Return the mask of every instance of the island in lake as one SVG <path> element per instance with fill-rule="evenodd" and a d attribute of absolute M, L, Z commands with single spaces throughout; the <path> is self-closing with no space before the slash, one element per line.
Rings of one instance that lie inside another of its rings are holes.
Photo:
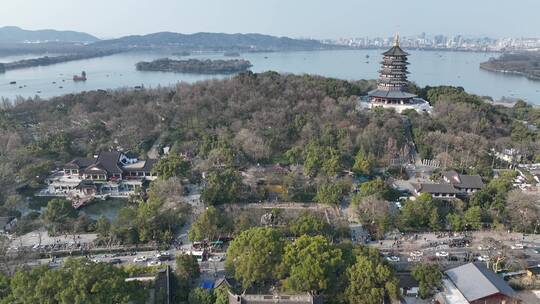
<path fill-rule="evenodd" d="M 530 52 L 526 53 L 504 54 L 497 58 L 491 58 L 486 62 L 480 63 L 480 68 L 490 71 L 503 73 L 507 73 L 525 76 L 532 80 L 540 80 L 540 52 Z"/>
<path fill-rule="evenodd" d="M 7 72 L 5 71 L 12 70 L 33 67 L 42 66 L 46 66 L 65 62 L 81 60 L 107 56 L 115 54 L 120 51 L 114 50 L 109 50 L 107 51 L 89 51 L 82 53 L 65 55 L 55 56 L 50 57 L 46 56 L 37 58 L 25 59 L 17 61 L 6 63 L 0 63 L 0 73 Z"/>
<path fill-rule="evenodd" d="M 241 59 L 225 60 L 201 60 L 197 59 L 181 60 L 174 60 L 167 58 L 159 59 L 149 62 L 140 62 L 135 65 L 138 71 L 151 71 L 174 72 L 183 73 L 206 74 L 232 74 L 245 71 L 252 67 L 252 65 L 249 61 Z"/>

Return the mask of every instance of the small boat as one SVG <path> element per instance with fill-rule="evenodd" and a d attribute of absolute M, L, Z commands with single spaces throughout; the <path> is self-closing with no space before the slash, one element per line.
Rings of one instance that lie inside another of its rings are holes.
<path fill-rule="evenodd" d="M 12 81 L 8 84 L 12 85 L 16 84 L 16 81 Z"/>
<path fill-rule="evenodd" d="M 59 89 L 63 89 L 63 86 L 59 86 Z"/>
<path fill-rule="evenodd" d="M 53 81 L 52 84 L 56 84 L 56 81 Z"/>
<path fill-rule="evenodd" d="M 86 73 L 85 71 L 82 71 L 81 75 L 74 75 L 73 77 L 73 81 L 79 82 L 80 81 L 85 81 L 87 80 Z"/>
<path fill-rule="evenodd" d="M 37 93 L 40 94 L 42 92 L 38 90 Z"/>

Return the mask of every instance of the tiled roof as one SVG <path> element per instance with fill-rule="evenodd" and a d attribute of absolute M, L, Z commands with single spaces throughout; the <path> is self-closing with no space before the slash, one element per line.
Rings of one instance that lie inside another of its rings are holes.
<path fill-rule="evenodd" d="M 372 97 L 391 98 L 403 98 L 401 99 L 413 98 L 417 96 L 417 95 L 401 91 L 384 90 L 376 89 L 377 90 L 373 90 L 368 93 L 368 96 Z"/>
<path fill-rule="evenodd" d="M 392 48 L 382 54 L 385 56 L 408 56 L 409 54 L 401 49 L 399 46 L 393 46 Z"/>
<path fill-rule="evenodd" d="M 467 300 L 471 302 L 497 294 L 502 294 L 511 297 L 515 297 L 515 291 L 500 277 L 480 263 L 470 263 L 445 271 L 446 274 Z"/>
<path fill-rule="evenodd" d="M 95 159 L 89 158 L 76 158 L 63 166 L 65 167 L 63 168 L 72 169 L 83 169 L 89 166 L 94 163 L 95 163 Z"/>
<path fill-rule="evenodd" d="M 484 187 L 484 184 L 481 177 L 478 175 L 463 175 L 456 172 L 457 171 L 451 171 L 443 172 L 442 175 L 452 183 L 455 187 L 463 189 L 480 189 Z"/>
<path fill-rule="evenodd" d="M 424 192 L 432 194 L 438 193 L 451 194 L 456 194 L 460 192 L 454 188 L 453 185 L 449 184 L 439 184 L 421 183 L 416 186 L 416 190 L 420 192 Z"/>
<path fill-rule="evenodd" d="M 97 160 L 102 166 L 109 174 L 119 174 L 123 173 L 122 169 L 119 167 L 119 163 L 120 157 L 122 153 L 117 151 L 112 151 L 114 152 L 101 152 L 99 155 Z"/>

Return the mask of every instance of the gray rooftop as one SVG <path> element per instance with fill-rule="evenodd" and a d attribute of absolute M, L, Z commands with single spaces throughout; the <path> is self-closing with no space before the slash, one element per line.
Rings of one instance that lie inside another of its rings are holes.
<path fill-rule="evenodd" d="M 408 56 L 409 54 L 401 49 L 397 44 L 390 49 L 382 54 L 385 56 Z"/>
<path fill-rule="evenodd" d="M 515 297 L 515 291 L 500 277 L 480 263 L 470 263 L 446 271 L 445 273 L 459 290 L 468 301 L 470 302 L 485 298 L 497 294 L 502 294 L 511 297 Z"/>
<path fill-rule="evenodd" d="M 443 172 L 442 175 L 448 179 L 454 186 L 458 188 L 475 189 L 480 189 L 484 187 L 484 184 L 480 175 L 463 175 L 456 172 L 457 171 L 451 171 Z"/>
<path fill-rule="evenodd" d="M 447 194 L 456 194 L 460 192 L 454 188 L 453 185 L 449 184 L 442 184 L 426 183 L 422 183 L 418 185 L 417 185 L 416 189 L 420 192 L 424 192 L 432 194 L 440 193 Z"/>
<path fill-rule="evenodd" d="M 389 98 L 404 99 L 413 98 L 418 96 L 416 95 L 401 91 L 384 90 L 376 89 L 377 90 L 373 90 L 368 93 L 368 96 L 373 97 Z"/>

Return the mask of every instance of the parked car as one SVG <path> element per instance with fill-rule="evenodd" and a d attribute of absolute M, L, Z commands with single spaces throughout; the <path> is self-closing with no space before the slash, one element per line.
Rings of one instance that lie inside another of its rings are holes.
<path fill-rule="evenodd" d="M 477 259 L 478 261 L 485 262 L 490 260 L 489 256 L 485 255 L 480 255 L 482 256 L 478 256 Z"/>
<path fill-rule="evenodd" d="M 457 256 L 454 256 L 452 255 L 448 257 L 448 260 L 451 261 L 458 261 L 459 260 Z"/>
<path fill-rule="evenodd" d="M 524 249 L 525 248 L 524 244 L 518 243 L 515 244 L 510 246 L 511 249 L 516 250 Z"/>
<path fill-rule="evenodd" d="M 448 257 L 449 255 L 449 253 L 445 251 L 439 251 L 434 254 L 438 257 Z"/>
<path fill-rule="evenodd" d="M 143 263 L 147 261 L 148 259 L 147 257 L 143 256 L 139 257 L 135 257 L 133 260 L 134 263 Z"/>
<path fill-rule="evenodd" d="M 173 256 L 168 252 L 161 252 L 157 254 L 156 253 L 156 258 L 160 261 L 165 261 L 172 260 L 173 258 Z"/>
<path fill-rule="evenodd" d="M 156 260 L 151 260 L 153 261 L 149 261 L 147 264 L 147 266 L 151 267 L 154 266 L 160 266 L 162 263 L 161 262 Z"/>
<path fill-rule="evenodd" d="M 208 260 L 212 262 L 219 262 L 224 260 L 225 259 L 221 256 L 214 256 L 216 255 L 209 257 Z"/>
<path fill-rule="evenodd" d="M 113 264 L 121 264 L 122 262 L 122 260 L 118 258 L 114 258 L 108 261 L 110 262 L 108 263 Z"/>
<path fill-rule="evenodd" d="M 423 256 L 423 252 L 419 251 L 414 251 L 410 253 L 410 256 L 413 257 L 419 257 Z"/>
<path fill-rule="evenodd" d="M 390 262 L 399 262 L 400 260 L 401 259 L 397 256 L 389 256 L 385 258 L 387 259 L 385 260 L 388 260 Z"/>

